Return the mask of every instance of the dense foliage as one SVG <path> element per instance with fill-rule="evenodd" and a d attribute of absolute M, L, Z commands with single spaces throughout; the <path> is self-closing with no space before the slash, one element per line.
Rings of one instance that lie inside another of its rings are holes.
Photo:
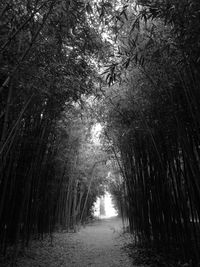
<path fill-rule="evenodd" d="M 26 245 L 32 236 L 42 237 L 44 233 L 52 233 L 55 226 L 67 229 L 73 228 L 81 221 L 85 221 L 91 213 L 91 209 L 96 196 L 103 192 L 91 191 L 89 184 L 94 163 L 92 160 L 84 166 L 80 167 L 85 159 L 79 157 L 87 157 L 81 150 L 84 142 L 90 139 L 91 122 L 85 116 L 81 108 L 82 96 L 93 94 L 96 75 L 91 59 L 98 58 L 99 52 L 104 45 L 97 31 L 89 24 L 87 4 L 83 1 L 51 1 L 47 0 L 27 1 L 0 1 L 0 91 L 0 162 L 0 251 L 6 253 L 8 245 L 15 245 L 15 253 L 19 242 Z M 99 152 L 94 151 L 89 155 L 95 160 L 94 154 Z"/>
<path fill-rule="evenodd" d="M 199 260 L 200 238 L 199 222 L 200 218 L 200 121 L 200 42 L 199 38 L 200 22 L 200 4 L 198 0 L 149 0 L 127 1 L 39 0 L 33 1 L 5 0 L 0 3 L 0 161 L 0 250 L 5 253 L 9 244 L 15 245 L 15 253 L 20 240 L 23 246 L 33 235 L 41 237 L 45 233 L 51 233 L 55 227 L 76 230 L 76 225 L 86 220 L 91 213 L 92 206 L 97 196 L 103 194 L 106 177 L 110 179 L 109 185 L 115 199 L 115 203 L 123 217 L 128 217 L 131 232 L 134 233 L 135 240 L 158 248 L 163 247 L 166 252 L 178 251 L 182 258 L 196 266 Z M 103 150 L 92 142 L 91 129 L 94 123 L 101 123 L 104 131 Z M 101 79 L 98 72 L 103 73 Z"/>
<path fill-rule="evenodd" d="M 184 258 L 191 261 L 195 267 L 199 260 L 200 238 L 199 220 L 200 216 L 199 209 L 200 185 L 199 181 L 200 169 L 199 161 L 200 157 L 199 120 L 200 107 L 199 96 L 200 89 L 199 70 L 199 15 L 200 7 L 198 1 L 179 1 L 138 1 L 137 5 L 131 4 L 126 8 L 127 14 L 121 29 L 118 33 L 118 50 L 116 54 L 116 59 L 104 73 L 106 79 L 111 87 L 103 104 L 107 106 L 107 125 L 106 132 L 110 137 L 118 155 L 120 154 L 120 166 L 126 185 L 125 200 L 131 231 L 135 233 L 137 240 L 160 247 L 164 246 L 168 252 L 174 252 L 177 248 Z"/>

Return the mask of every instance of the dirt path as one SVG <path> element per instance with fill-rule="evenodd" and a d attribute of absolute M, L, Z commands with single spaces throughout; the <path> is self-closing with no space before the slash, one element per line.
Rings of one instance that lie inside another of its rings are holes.
<path fill-rule="evenodd" d="M 116 218 L 114 219 L 105 219 L 86 226 L 87 227 L 81 229 L 78 233 L 63 233 L 55 234 L 53 245 L 50 245 L 49 242 L 33 242 L 32 246 L 18 262 L 17 266 L 22 267 L 57 267 L 55 266 L 64 267 L 85 267 L 89 266 L 98 267 L 126 267 L 133 266 L 130 259 L 122 247 L 125 243 L 125 238 L 121 233 L 122 227 L 121 220 Z"/>
<path fill-rule="evenodd" d="M 76 258 L 75 256 L 74 263 L 70 266 L 90 266 L 99 267 L 108 266 L 112 267 L 117 266 L 132 266 L 131 261 L 126 253 L 122 249 L 124 241 L 122 236 L 120 235 L 122 226 L 120 219 L 105 219 L 105 220 L 98 222 L 86 227 L 86 228 L 79 232 L 77 236 L 77 240 L 81 241 L 80 246 L 81 244 L 81 253 Z"/>

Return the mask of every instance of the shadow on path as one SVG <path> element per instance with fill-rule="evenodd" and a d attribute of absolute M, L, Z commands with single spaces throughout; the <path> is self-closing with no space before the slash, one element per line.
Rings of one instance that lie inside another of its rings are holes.
<path fill-rule="evenodd" d="M 122 231 L 122 223 L 120 219 L 116 217 L 108 219 L 98 220 L 80 229 L 80 231 L 76 233 L 54 233 L 54 240 L 52 246 L 48 240 L 40 241 L 34 241 L 24 255 L 18 259 L 17 266 L 20 267 L 85 267 L 89 266 L 98 267 L 126 267 L 133 266 L 130 259 L 127 254 L 122 248 L 128 242 L 131 242 L 126 235 L 126 241 Z"/>

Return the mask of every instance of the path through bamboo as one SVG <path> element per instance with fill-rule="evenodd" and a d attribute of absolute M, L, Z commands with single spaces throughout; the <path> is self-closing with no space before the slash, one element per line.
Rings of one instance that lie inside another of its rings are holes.
<path fill-rule="evenodd" d="M 34 267 L 38 266 L 43 267 L 47 266 L 50 267 L 89 267 L 87 266 L 96 267 L 118 267 L 127 266 L 125 267 L 133 266 L 131 263 L 131 259 L 122 247 L 128 242 L 128 236 L 124 237 L 122 234 L 122 224 L 120 219 L 116 218 L 111 218 L 97 221 L 87 226 L 76 233 L 59 233 L 55 234 L 54 241 L 52 247 L 47 241 L 46 243 L 34 242 L 24 257 L 21 257 L 18 261 L 18 267 Z"/>

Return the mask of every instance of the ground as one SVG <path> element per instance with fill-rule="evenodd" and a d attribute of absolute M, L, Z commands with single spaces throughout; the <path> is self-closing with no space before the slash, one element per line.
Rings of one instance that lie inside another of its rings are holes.
<path fill-rule="evenodd" d="M 92 223 L 81 229 L 76 233 L 58 233 L 54 234 L 54 239 L 52 245 L 48 240 L 32 242 L 30 248 L 18 259 L 17 264 L 18 267 L 78 267 L 85 267 L 89 266 L 98 267 L 120 267 L 124 266 L 126 267 L 133 266 L 132 261 L 123 247 L 131 241 L 128 234 L 122 234 L 122 221 L 118 218 L 99 220 Z"/>
<path fill-rule="evenodd" d="M 27 249 L 19 254 L 16 264 L 11 266 L 24 267 L 103 267 L 176 267 L 189 267 L 189 263 L 176 263 L 167 257 L 151 249 L 146 249 L 148 248 L 137 245 L 129 233 L 124 233 L 122 226 L 122 222 L 120 218 L 115 217 L 110 219 L 97 220 L 81 228 L 78 232 L 74 233 L 61 232 L 53 234 L 53 240 L 48 237 L 41 241 L 37 240 L 33 240 Z M 10 267 L 9 258 L 5 259 L 0 257 L 0 267 Z"/>

